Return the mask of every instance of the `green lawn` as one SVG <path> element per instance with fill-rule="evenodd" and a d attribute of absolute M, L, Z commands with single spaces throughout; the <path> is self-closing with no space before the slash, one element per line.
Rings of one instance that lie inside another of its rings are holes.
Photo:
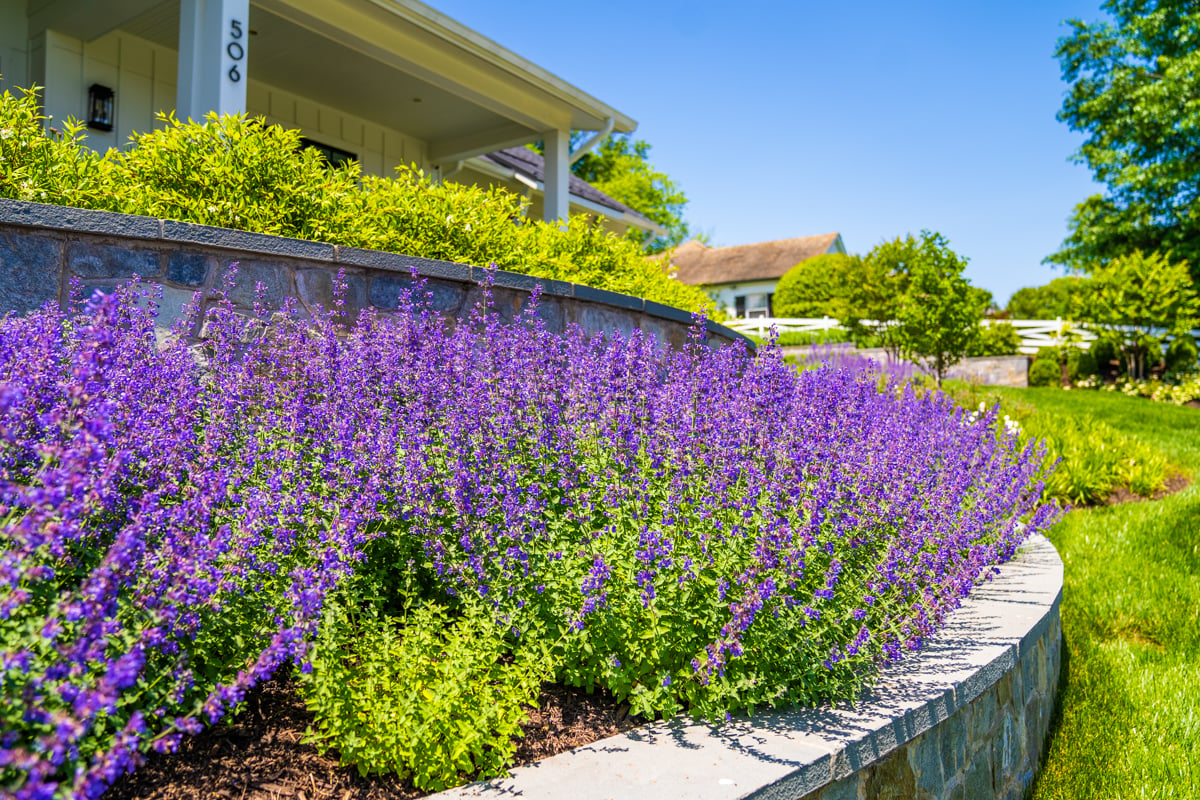
<path fill-rule="evenodd" d="M 1200 489 L 1194 486 L 1163 500 L 1073 511 L 1049 534 L 1066 564 L 1063 615 L 1066 650 L 1059 710 L 1044 766 L 1033 791 L 1034 800 L 1069 798 L 1200 798 Z M 1163 450 L 1174 463 L 1200 478 L 1200 410 L 1102 392 L 1029 389 L 1004 392 L 1045 410 L 1063 414 L 1090 414 Z"/>

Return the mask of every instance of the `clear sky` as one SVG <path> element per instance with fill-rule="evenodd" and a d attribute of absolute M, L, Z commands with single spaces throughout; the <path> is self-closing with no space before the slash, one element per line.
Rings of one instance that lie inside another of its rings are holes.
<path fill-rule="evenodd" d="M 1098 190 L 1086 169 L 1069 161 L 1083 139 L 1055 119 L 1065 90 L 1053 52 L 1069 18 L 1098 19 L 1100 0 L 861 0 L 857 2 L 730 0 L 608 0 L 603 3 L 499 2 L 495 0 L 425 0 L 441 11 L 638 120 L 636 136 L 652 144 L 651 161 L 687 192 L 687 220 L 721 246 L 840 231 L 849 251 L 864 253 L 882 240 L 927 228 L 945 234 L 955 250 L 971 259 L 967 272 L 973 283 L 991 290 L 1001 304 L 1020 286 L 1042 284 L 1062 273 L 1040 263 L 1060 246 L 1072 206 Z"/>

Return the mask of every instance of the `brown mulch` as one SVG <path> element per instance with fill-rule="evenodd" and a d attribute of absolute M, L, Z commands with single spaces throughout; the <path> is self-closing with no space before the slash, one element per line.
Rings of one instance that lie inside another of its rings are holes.
<path fill-rule="evenodd" d="M 1122 486 L 1116 488 L 1103 502 L 1107 505 L 1116 505 L 1129 502 L 1142 502 L 1148 500 L 1158 500 L 1182 490 L 1190 486 L 1192 482 L 1189 476 L 1180 473 L 1171 473 L 1167 478 L 1164 487 L 1149 498 L 1138 495 L 1131 491 L 1128 487 Z"/>
<path fill-rule="evenodd" d="M 123 777 L 104 794 L 105 800 L 193 800 L 200 798 L 223 798 L 235 800 L 401 800 L 425 794 L 406 782 L 390 776 L 360 777 L 353 767 L 340 767 L 335 756 L 319 754 L 315 746 L 301 742 L 312 719 L 288 677 L 268 681 L 247 696 L 245 708 L 232 722 L 223 722 L 183 741 L 177 753 L 150 755 L 134 774 Z M 606 695 L 550 685 L 543 687 L 537 707 L 522 726 L 526 736 L 518 741 L 516 764 L 529 763 L 625 731 L 639 724 Z"/>

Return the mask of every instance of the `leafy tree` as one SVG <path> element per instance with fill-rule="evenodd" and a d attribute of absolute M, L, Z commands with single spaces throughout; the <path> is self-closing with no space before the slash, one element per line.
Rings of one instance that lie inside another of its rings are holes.
<path fill-rule="evenodd" d="M 1200 6 L 1193 0 L 1106 0 L 1102 6 L 1112 20 L 1090 24 L 1073 19 L 1071 34 L 1060 39 L 1056 52 L 1064 77 L 1071 85 L 1058 119 L 1088 136 L 1075 158 L 1088 166 L 1107 191 L 1076 206 L 1063 249 L 1047 260 L 1080 269 L 1137 251 L 1162 252 L 1200 266 L 1200 102 Z"/>
<path fill-rule="evenodd" d="M 627 234 L 651 253 L 661 253 L 693 237 L 682 213 L 688 200 L 681 188 L 664 173 L 655 169 L 649 160 L 650 145 L 642 140 L 631 140 L 627 134 L 611 134 L 572 165 L 573 174 L 667 229 L 667 237 L 657 236 L 633 229 Z M 572 148 L 578 145 L 586 132 L 574 131 L 571 138 Z M 544 145 L 539 142 L 532 147 L 539 152 L 544 152 Z"/>
<path fill-rule="evenodd" d="M 1078 300 L 1077 309 L 1082 320 L 1087 321 L 1102 340 L 1110 342 L 1124 359 L 1128 374 L 1136 378 L 1145 378 L 1148 356 L 1153 356 L 1150 365 L 1159 363 L 1164 346 L 1170 338 L 1187 335 L 1200 318 L 1200 304 L 1185 261 L 1171 261 L 1161 254 L 1134 252 L 1094 269 Z"/>
<path fill-rule="evenodd" d="M 951 251 L 947 240 L 936 232 L 922 231 L 919 239 L 909 236 L 879 245 L 865 259 L 864 281 L 856 293 L 856 309 L 871 313 L 873 320 L 887 321 L 872 327 L 859 318 L 848 321 L 853 333 L 872 329 L 892 354 L 916 362 L 933 374 L 939 387 L 950 368 L 964 358 L 980 336 L 980 324 L 991 294 L 979 292 L 962 274 L 968 260 Z"/>
<path fill-rule="evenodd" d="M 835 253 L 816 256 L 805 260 L 789 270 L 780 280 L 775 290 L 774 309 L 777 316 L 806 318 L 827 316 L 842 320 L 851 316 L 851 301 L 855 289 L 865 277 L 862 259 L 858 256 Z"/>
<path fill-rule="evenodd" d="M 1070 317 L 1073 311 L 1072 302 L 1073 295 L 1082 290 L 1081 276 L 1064 276 L 1055 279 L 1040 287 L 1024 287 L 1016 291 L 1009 300 L 1006 309 L 1012 319 L 1021 319 L 1044 320 Z"/>

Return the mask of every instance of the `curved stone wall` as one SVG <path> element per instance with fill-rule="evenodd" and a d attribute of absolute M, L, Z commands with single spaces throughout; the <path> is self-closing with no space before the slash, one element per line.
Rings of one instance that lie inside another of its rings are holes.
<path fill-rule="evenodd" d="M 399 294 L 411 284 L 413 268 L 426 280 L 435 307 L 443 314 L 460 318 L 468 314 L 480 297 L 486 270 L 467 265 L 159 219 L 0 199 L 0 313 L 25 313 L 52 301 L 66 302 L 73 279 L 86 288 L 111 288 L 136 274 L 164 288 L 158 324 L 169 328 L 194 292 L 214 289 L 230 262 L 239 262 L 238 284 L 230 298 L 248 311 L 254 302 L 255 282 L 263 284 L 267 303 L 276 308 L 287 297 L 295 297 L 308 312 L 318 305 L 331 308 L 334 275 L 344 269 L 347 282 L 346 309 L 352 320 L 364 306 L 394 310 Z M 520 313 L 536 284 L 542 287 L 539 315 L 553 331 L 575 322 L 588 332 L 629 331 L 638 328 L 677 348 L 685 344 L 692 320 L 689 312 L 648 300 L 574 284 L 496 270 L 492 295 L 501 314 L 508 318 Z M 713 345 L 746 339 L 740 334 L 710 321 L 706 335 Z"/>
<path fill-rule="evenodd" d="M 977 587 L 936 636 L 920 651 L 884 669 L 876 686 L 855 705 L 766 713 L 717 727 L 677 720 L 645 727 L 516 769 L 509 778 L 479 783 L 434 795 L 439 800 L 519 796 L 525 800 L 635 798 L 858 800 L 978 800 L 982 798 L 1021 798 L 1032 781 L 1045 744 L 1058 683 L 1061 651 L 1060 609 L 1064 565 L 1047 539 L 1036 535 L 994 579 Z"/>

